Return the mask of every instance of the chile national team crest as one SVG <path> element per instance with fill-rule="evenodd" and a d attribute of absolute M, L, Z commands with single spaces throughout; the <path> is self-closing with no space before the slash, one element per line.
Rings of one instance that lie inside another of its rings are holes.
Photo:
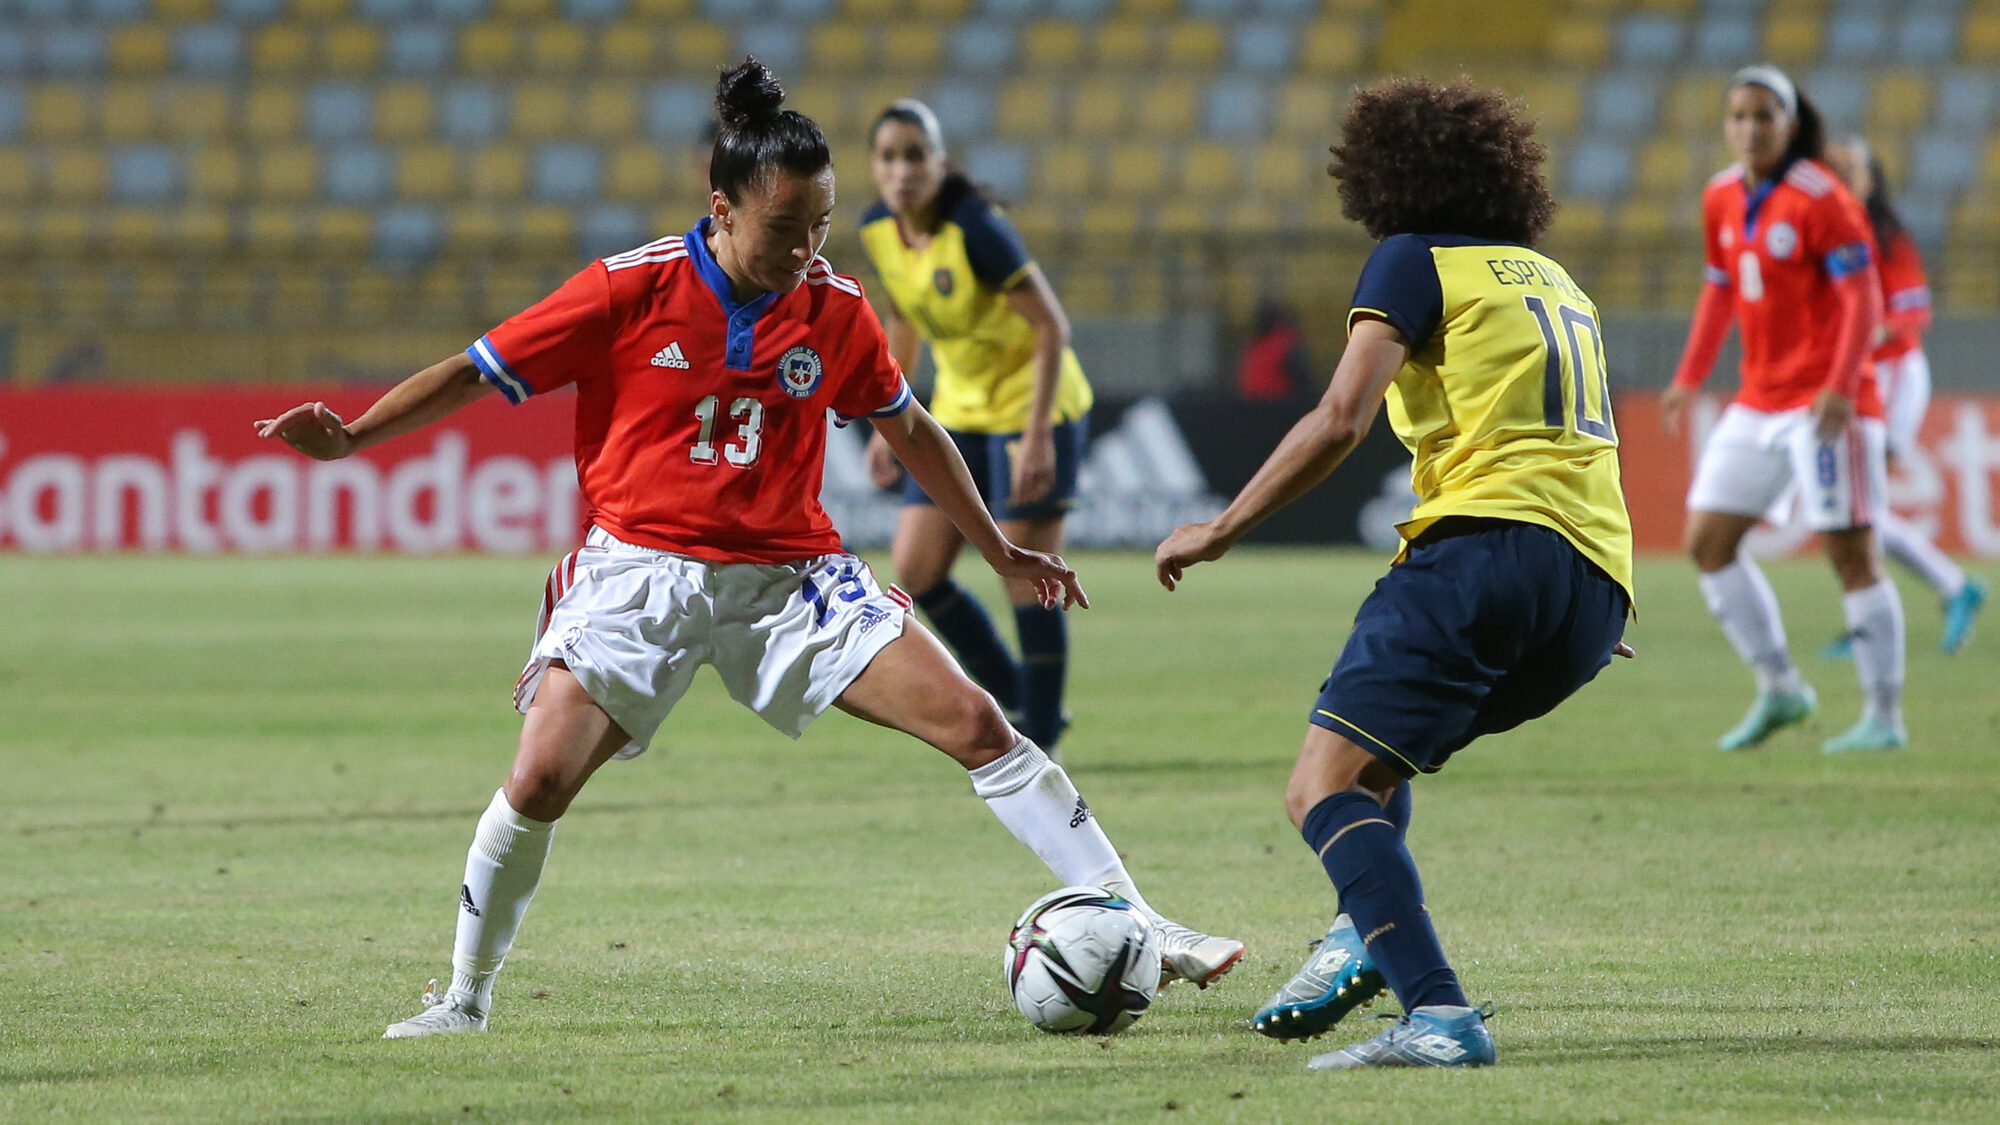
<path fill-rule="evenodd" d="M 817 389 L 823 376 L 823 365 L 820 355 L 813 349 L 803 344 L 788 349 L 781 356 L 777 365 L 778 380 L 786 393 L 792 397 L 800 399 L 809 398 Z"/>
<path fill-rule="evenodd" d="M 1789 259 L 1798 248 L 1798 235 L 1792 224 L 1782 221 L 1772 223 L 1765 237 L 1766 247 L 1772 258 L 1780 260 Z"/>

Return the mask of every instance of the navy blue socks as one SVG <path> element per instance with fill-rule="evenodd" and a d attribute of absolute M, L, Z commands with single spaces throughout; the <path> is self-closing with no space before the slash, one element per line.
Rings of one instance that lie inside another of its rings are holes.
<path fill-rule="evenodd" d="M 1448 963 L 1422 902 L 1421 883 L 1403 837 L 1410 810 L 1409 787 L 1406 781 L 1386 809 L 1365 792 L 1353 791 L 1332 794 L 1308 812 L 1301 835 L 1317 854 L 1337 889 L 1341 909 L 1350 915 L 1377 969 L 1407 1010 L 1433 1005 L 1468 1005 L 1458 980 Z"/>
<path fill-rule="evenodd" d="M 1014 611 L 1021 648 L 1022 693 L 1021 700 L 1021 732 L 1048 751 L 1054 752 L 1063 732 L 1063 698 L 1066 678 L 1068 647 L 1066 616 L 1062 609 L 1045 609 L 1038 605 L 1016 606 Z"/>
<path fill-rule="evenodd" d="M 1021 672 L 981 603 L 948 578 L 932 588 L 916 595 L 914 599 L 937 631 L 956 654 L 972 678 L 993 697 L 1003 710 L 1013 712 L 1022 707 Z"/>

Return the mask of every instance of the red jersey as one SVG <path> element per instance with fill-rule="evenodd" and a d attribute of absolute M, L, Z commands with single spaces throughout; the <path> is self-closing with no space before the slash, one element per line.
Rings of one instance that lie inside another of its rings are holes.
<path fill-rule="evenodd" d="M 1743 353 L 1737 401 L 1758 411 L 1777 412 L 1808 406 L 1833 380 L 1832 365 L 1837 345 L 1840 305 L 1832 283 L 1871 264 L 1872 233 L 1861 205 L 1829 169 L 1814 160 L 1797 160 L 1776 180 L 1754 188 L 1740 165 L 1712 177 L 1703 193 L 1707 280 L 1730 290 Z M 1863 416 L 1882 417 L 1882 406 L 1871 368 L 1861 378 L 1854 409 Z"/>
<path fill-rule="evenodd" d="M 891 416 L 909 407 L 913 397 L 859 284 L 816 258 L 798 289 L 739 302 L 705 244 L 708 218 L 692 231 L 594 262 L 544 300 L 504 322 L 467 350 L 483 376 L 515 403 L 573 382 L 576 386 L 575 441 L 579 486 L 594 523 L 625 542 L 724 563 L 779 563 L 840 551 L 841 541 L 819 501 L 829 408 L 846 418 Z"/>
<path fill-rule="evenodd" d="M 1922 333 L 1929 325 L 1931 317 L 1930 291 L 1916 244 L 1907 232 L 1897 232 L 1886 246 L 1877 246 L 1878 265 L 1884 301 L 1886 335 L 1870 357 L 1875 362 L 1883 362 L 1897 358 L 1920 346 Z"/>

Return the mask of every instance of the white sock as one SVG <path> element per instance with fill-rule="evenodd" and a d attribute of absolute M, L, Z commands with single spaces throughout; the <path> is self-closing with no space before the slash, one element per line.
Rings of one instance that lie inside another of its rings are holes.
<path fill-rule="evenodd" d="M 1874 530 L 1886 553 L 1914 571 L 1936 591 L 1941 600 L 1949 601 L 1963 589 L 1966 583 L 1966 575 L 1962 568 L 1909 521 L 1891 514 L 1885 514 L 1876 521 Z"/>
<path fill-rule="evenodd" d="M 1096 885 L 1116 892 L 1154 920 L 1159 918 L 1139 893 L 1117 853 L 1065 771 L 1025 736 L 1019 736 L 1012 750 L 998 759 L 968 772 L 975 792 L 1019 841 L 1031 849 L 1065 885 Z"/>
<path fill-rule="evenodd" d="M 555 823 L 534 820 L 515 812 L 501 789 L 481 816 L 469 852 L 461 891 L 454 949 L 451 993 L 470 1009 L 482 1015 L 490 1010 L 493 985 L 537 887 L 551 847 Z"/>
<path fill-rule="evenodd" d="M 1700 575 L 1699 584 L 1708 607 L 1741 659 L 1754 670 L 1761 690 L 1800 691 L 1804 683 L 1790 658 L 1777 599 L 1761 571 L 1747 555 L 1741 555 L 1727 567 Z"/>
<path fill-rule="evenodd" d="M 1853 646 L 1856 673 L 1864 694 L 1866 713 L 1901 728 L 1900 698 L 1905 676 L 1905 621 L 1899 594 L 1893 582 L 1885 579 L 1872 586 L 1843 594 L 1842 604 Z"/>

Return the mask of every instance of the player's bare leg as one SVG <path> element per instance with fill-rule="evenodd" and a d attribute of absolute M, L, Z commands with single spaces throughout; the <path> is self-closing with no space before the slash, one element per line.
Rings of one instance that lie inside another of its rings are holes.
<path fill-rule="evenodd" d="M 1717 745 L 1726 752 L 1757 746 L 1783 727 L 1805 720 L 1816 707 L 1816 696 L 1791 659 L 1776 597 L 1760 568 L 1740 547 L 1744 538 L 1759 520 L 1755 516 L 1692 509 L 1688 514 L 1685 544 L 1699 571 L 1703 598 L 1736 652 L 1756 675 L 1757 695 L 1741 721 L 1722 736 Z"/>
<path fill-rule="evenodd" d="M 1128 899 L 1160 927 L 1167 967 L 1178 976 L 1205 986 L 1231 969 L 1244 952 L 1240 942 L 1204 935 L 1166 920 L 1148 905 L 1092 812 L 1060 765 L 1009 724 L 994 700 L 967 677 L 936 638 L 913 619 L 907 619 L 903 635 L 885 647 L 836 701 L 836 707 L 867 721 L 908 733 L 939 749 L 967 769 L 975 791 L 1016 838 L 1036 854 L 1065 885 L 1101 885 Z"/>
<path fill-rule="evenodd" d="M 434 980 L 425 992 L 425 1010 L 386 1029 L 385 1039 L 484 1031 L 495 981 L 539 882 L 551 846 L 555 824 L 594 771 L 630 740 L 561 663 L 548 668 L 524 722 L 518 751 L 507 781 L 480 819 L 468 857 L 460 895 L 451 987 L 439 994 Z"/>
<path fill-rule="evenodd" d="M 979 599 L 951 580 L 951 572 L 965 541 L 960 531 L 940 509 L 930 504 L 907 504 L 901 509 L 891 551 L 896 583 L 906 590 L 958 657 L 966 671 L 1010 713 L 1018 710 L 1021 700 L 1021 669 Z"/>
<path fill-rule="evenodd" d="M 1857 674 L 1864 695 L 1864 712 L 1852 728 L 1822 745 L 1827 753 L 1895 750 L 1907 744 L 1900 705 L 1905 673 L 1905 621 L 1899 593 L 1883 571 L 1872 531 L 1868 527 L 1824 533 L 1828 557 L 1843 587 L 1842 603 Z"/>
<path fill-rule="evenodd" d="M 1041 607 L 1032 583 L 1012 579 L 1004 584 L 1016 618 L 1021 654 L 1021 690 L 1019 712 L 1021 729 L 1060 762 L 1059 742 L 1069 723 L 1063 705 L 1069 649 L 1066 614 L 1061 610 Z M 1000 529 L 1012 542 L 1032 550 L 1060 555 L 1065 545 L 1064 519 L 1061 515 L 1036 519 L 999 521 Z"/>

